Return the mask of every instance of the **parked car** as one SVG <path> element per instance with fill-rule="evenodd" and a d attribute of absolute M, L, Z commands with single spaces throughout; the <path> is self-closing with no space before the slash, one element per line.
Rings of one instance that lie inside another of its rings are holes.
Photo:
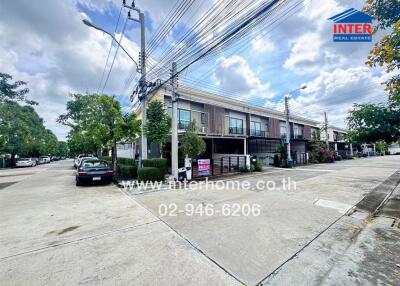
<path fill-rule="evenodd" d="M 84 157 L 89 158 L 94 158 L 94 156 L 92 155 L 85 154 L 81 154 L 77 156 L 74 161 L 74 168 L 77 168 L 78 167 L 80 163 L 80 159 Z"/>
<path fill-rule="evenodd" d="M 51 159 L 51 161 L 59 161 L 60 159 L 60 157 L 58 156 L 52 156 Z"/>
<path fill-rule="evenodd" d="M 21 158 L 17 160 L 15 165 L 17 166 L 15 167 L 31 167 L 36 166 L 36 161 L 32 158 Z"/>
<path fill-rule="evenodd" d="M 49 156 L 40 156 L 39 159 L 39 164 L 43 164 L 50 163 L 50 161 L 51 161 Z"/>
<path fill-rule="evenodd" d="M 77 167 L 76 178 L 76 186 L 79 186 L 85 183 L 111 183 L 114 175 L 112 168 L 106 161 L 95 158 L 82 158 L 80 165 Z"/>

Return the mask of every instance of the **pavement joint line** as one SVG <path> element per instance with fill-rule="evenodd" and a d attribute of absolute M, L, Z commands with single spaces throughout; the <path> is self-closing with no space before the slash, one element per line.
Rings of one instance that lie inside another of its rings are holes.
<path fill-rule="evenodd" d="M 312 239 L 303 246 L 291 256 L 283 262 L 265 277 L 256 284 L 256 286 L 263 286 L 267 279 L 279 272 L 282 267 L 296 257 L 313 242 L 316 240 L 323 234 L 327 231 L 340 220 L 344 217 L 354 212 L 354 210 L 357 204 L 361 202 L 364 198 L 361 198 L 359 202 L 355 203 L 348 211 L 340 216 L 319 233 Z M 371 216 L 368 216 L 364 221 L 364 222 L 371 218 Z M 393 192 L 395 188 L 394 187 L 391 193 Z M 387 177 L 387 179 L 391 177 L 393 174 L 391 176 Z M 360 229 L 360 233 L 362 230 L 364 229 Z M 397 187 L 398 183 L 396 186 Z"/>
<path fill-rule="evenodd" d="M 123 190 L 119 188 L 120 191 L 131 200 L 141 206 L 156 217 L 178 236 L 185 241 L 197 251 L 219 268 L 223 271 L 228 275 L 243 285 L 247 285 L 237 277 L 214 259 L 209 256 L 205 252 L 195 245 L 188 239 L 182 234 L 176 230 L 169 224 L 164 220 L 156 215 L 144 205 L 140 202 L 133 198 L 128 194 L 123 191 Z"/>
<path fill-rule="evenodd" d="M 15 254 L 3 257 L 0 257 L 0 262 L 2 262 L 8 260 L 8 259 L 17 257 L 42 251 L 54 248 L 79 242 L 91 239 L 109 235 L 116 233 L 134 229 L 147 225 L 158 222 L 160 222 L 160 220 L 155 220 L 149 222 L 129 227 L 122 228 L 105 232 L 98 234 L 90 236 L 82 237 L 78 239 L 73 240 L 60 243 L 49 246 L 43 247 L 36 249 Z"/>

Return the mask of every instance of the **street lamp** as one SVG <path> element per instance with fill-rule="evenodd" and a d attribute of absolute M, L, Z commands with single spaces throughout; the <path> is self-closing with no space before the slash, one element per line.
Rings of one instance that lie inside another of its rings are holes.
<path fill-rule="evenodd" d="M 138 69 L 139 69 L 139 65 L 138 64 L 134 59 L 127 51 L 118 41 L 112 34 L 101 28 L 92 23 L 86 19 L 84 19 L 82 20 L 84 24 L 90 27 L 100 31 L 108 35 L 112 38 L 112 40 L 116 42 L 119 46 L 126 54 L 135 64 L 137 68 Z"/>
<path fill-rule="evenodd" d="M 289 113 L 289 102 L 288 104 L 289 97 L 291 94 L 298 90 L 306 89 L 307 87 L 307 85 L 302 85 L 302 86 L 298 88 L 287 93 L 287 94 L 285 97 L 285 105 L 286 123 L 286 141 L 287 147 L 288 163 L 289 167 L 291 166 L 292 162 L 290 147 L 290 132 Z"/>

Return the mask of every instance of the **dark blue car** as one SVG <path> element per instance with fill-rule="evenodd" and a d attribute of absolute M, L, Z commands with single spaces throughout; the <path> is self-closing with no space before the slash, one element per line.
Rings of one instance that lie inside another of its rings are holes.
<path fill-rule="evenodd" d="M 111 166 L 105 161 L 97 159 L 86 159 L 81 161 L 77 169 L 76 176 L 76 186 L 82 185 L 86 183 L 88 184 L 93 183 L 111 183 L 113 179 L 114 173 Z"/>

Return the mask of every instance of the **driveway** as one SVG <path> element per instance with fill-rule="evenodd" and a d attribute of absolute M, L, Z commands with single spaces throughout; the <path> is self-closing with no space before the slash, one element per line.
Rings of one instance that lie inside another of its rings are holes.
<path fill-rule="evenodd" d="M 114 186 L 75 187 L 72 161 L 62 161 L 34 168 L 0 171 L 0 179 L 14 183 L 0 189 L 0 231 L 0 285 L 189 285 L 238 285 L 237 281 L 189 244 L 156 217 L 133 200 L 127 197 Z M 4 172 L 7 176 L 1 177 Z"/>
<path fill-rule="evenodd" d="M 3 176 L 0 170 L 0 180 L 14 182 L 0 188 L 0 265 L 1 285 L 239 285 L 243 284 L 308 285 L 333 284 L 358 281 L 365 284 L 367 275 L 374 275 L 372 270 L 357 273 L 351 263 L 355 253 L 360 254 L 360 248 L 354 246 L 355 236 L 368 239 L 374 235 L 360 234 L 365 225 L 364 216 L 345 215 L 346 211 L 395 172 L 400 167 L 400 155 L 337 162 L 333 164 L 314 165 L 288 170 L 271 168 L 264 173 L 250 174 L 229 179 L 240 182 L 247 181 L 251 188 L 210 188 L 198 187 L 191 190 L 161 191 L 145 194 L 119 190 L 114 186 L 75 187 L 72 161 L 64 161 L 36 168 L 13 170 Z M 200 214 L 188 215 L 183 210 L 188 206 L 212 206 L 216 211 L 233 204 L 240 206 L 260 205 L 260 215 L 243 215 L 236 216 L 215 212 L 211 215 Z M 175 216 L 159 216 L 159 207 L 174 205 L 180 210 Z M 395 272 L 391 267 L 390 272 L 378 278 L 387 284 L 396 285 Z M 273 191 L 256 187 L 259 180 L 277 182 Z M 345 269 L 355 280 L 339 280 L 343 268 L 338 266 L 346 257 Z M 289 179 L 296 184 L 296 188 L 283 189 L 282 179 Z M 379 228 L 371 225 L 370 230 L 382 234 L 382 226 L 388 223 L 380 221 Z M 393 229 L 387 236 L 394 241 L 399 238 L 397 230 Z M 370 243 L 365 257 L 371 257 L 376 246 Z M 393 261 L 398 258 L 394 254 L 385 258 Z M 367 264 L 359 256 L 358 264 Z M 374 269 L 374 262 L 370 261 L 369 269 Z M 391 243 L 392 251 L 397 248 Z M 385 248 L 381 245 L 375 249 Z"/>

